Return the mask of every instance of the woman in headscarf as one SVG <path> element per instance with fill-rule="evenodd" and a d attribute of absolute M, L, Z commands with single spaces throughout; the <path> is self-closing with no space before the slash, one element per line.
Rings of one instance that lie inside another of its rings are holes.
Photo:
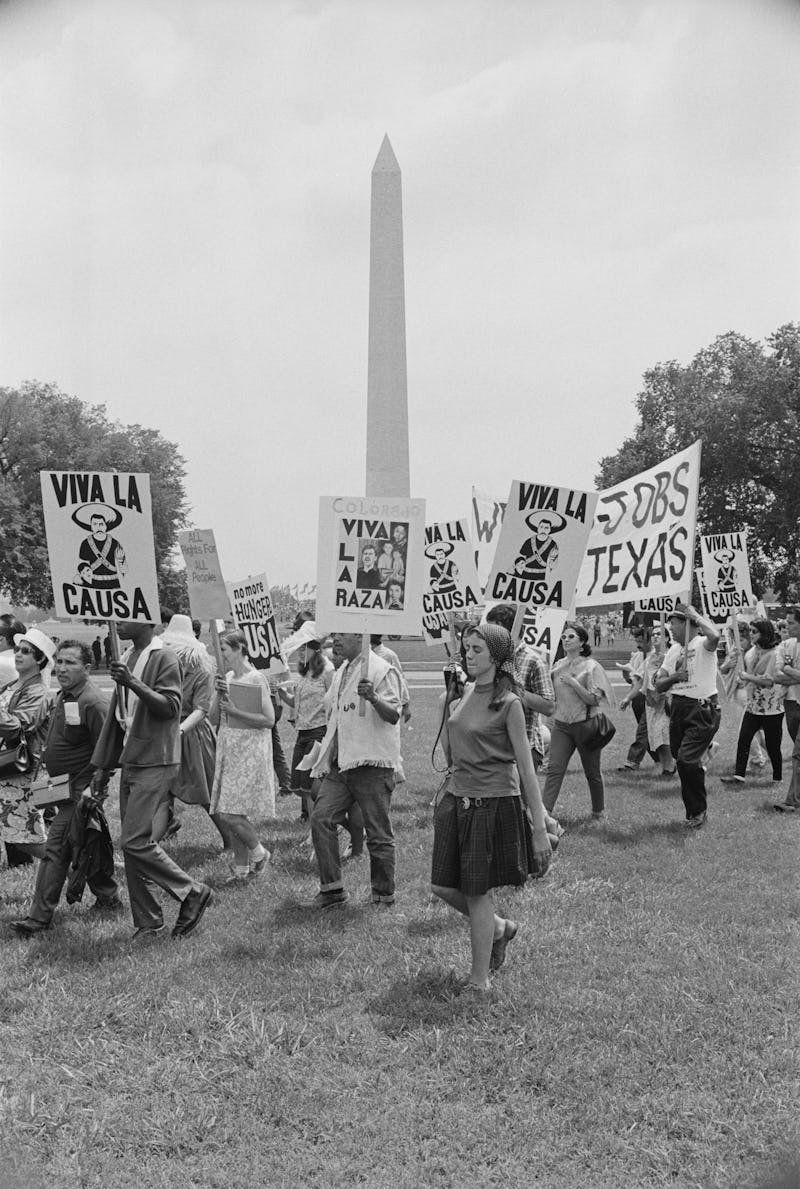
<path fill-rule="evenodd" d="M 600 703 L 605 701 L 608 706 L 614 703 L 613 693 L 602 666 L 591 658 L 591 649 L 587 630 L 577 622 L 567 621 L 560 640 L 565 654 L 554 666 L 551 674 L 556 700 L 551 738 L 548 770 L 543 795 L 544 804 L 548 812 L 552 812 L 559 794 L 570 759 L 577 749 L 589 786 L 593 822 L 602 823 L 605 819 L 604 785 L 601 770 L 601 750 L 587 748 L 581 740 L 583 723 L 600 713 Z"/>
<path fill-rule="evenodd" d="M 44 853 L 45 828 L 42 813 L 30 803 L 30 784 L 44 747 L 52 702 L 49 686 L 56 646 L 50 638 L 36 628 L 30 628 L 26 632 L 14 634 L 14 659 L 18 679 L 0 693 L 0 746 L 10 752 L 22 744 L 23 752 L 15 765 L 9 767 L 8 758 L 0 756 L 0 837 L 5 844 L 9 865 L 16 866 L 31 862 L 31 856 L 42 858 Z"/>
<path fill-rule="evenodd" d="M 325 737 L 327 719 L 325 705 L 325 696 L 333 681 L 334 667 L 321 650 L 324 636 L 308 625 L 308 637 L 295 649 L 298 654 L 298 677 L 291 691 L 278 685 L 278 694 L 282 701 L 293 709 L 297 733 L 291 765 L 292 788 L 301 797 L 301 820 L 308 821 L 312 799 L 311 794 L 312 782 L 309 770 L 298 769 L 298 765 L 313 749 L 315 742 L 320 741 Z"/>
<path fill-rule="evenodd" d="M 181 757 L 180 770 L 167 803 L 159 811 L 154 822 L 153 836 L 158 842 L 177 833 L 181 823 L 172 811 L 175 798 L 188 805 L 198 805 L 210 812 L 216 753 L 216 735 L 208 717 L 214 696 L 214 665 L 205 646 L 195 636 L 190 617 L 177 614 L 172 616 L 162 636 L 163 643 L 178 656 L 182 674 L 182 701 L 180 717 Z M 225 849 L 232 852 L 233 840 L 215 814 L 211 815 L 222 837 Z"/>
<path fill-rule="evenodd" d="M 739 684 L 746 690 L 747 702 L 738 735 L 735 774 L 721 777 L 723 783 L 744 783 L 751 743 L 756 733 L 763 729 L 767 753 L 771 762 L 773 781 L 780 782 L 782 777 L 782 756 L 781 749 L 783 718 L 783 702 L 787 686 L 775 681 L 778 658 L 777 649 L 780 639 L 773 623 L 768 618 L 756 618 L 751 623 L 751 646 L 744 656 L 744 668 L 738 677 Z"/>
<path fill-rule="evenodd" d="M 451 706 L 441 736 L 450 767 L 450 784 L 436 807 L 431 891 L 470 920 L 471 968 L 466 987 L 480 993 L 489 990 L 489 976 L 504 963 L 507 945 L 518 933 L 518 923 L 495 914 L 492 888 L 523 885 L 531 874 L 544 874 L 552 856 L 540 790 L 534 769 L 513 661 L 514 645 L 510 633 L 498 624 L 467 627 L 463 639 L 467 670 L 473 682 Z"/>

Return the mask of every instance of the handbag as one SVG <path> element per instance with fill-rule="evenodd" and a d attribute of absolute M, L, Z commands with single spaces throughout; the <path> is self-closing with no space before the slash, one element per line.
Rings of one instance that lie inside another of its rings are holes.
<path fill-rule="evenodd" d="M 46 775 L 33 781 L 30 787 L 30 800 L 34 807 L 45 808 L 63 803 L 71 800 L 70 779 L 68 774 L 54 776 Z"/>
<path fill-rule="evenodd" d="M 580 724 L 573 724 L 580 727 L 577 741 L 588 750 L 600 750 L 608 744 L 616 733 L 616 728 L 613 723 L 603 711 L 591 717 L 588 705 L 586 717 Z"/>
<path fill-rule="evenodd" d="M 28 770 L 30 762 L 30 755 L 26 739 L 23 735 L 18 738 L 16 743 L 0 745 L 0 775 L 12 775 L 24 773 Z"/>

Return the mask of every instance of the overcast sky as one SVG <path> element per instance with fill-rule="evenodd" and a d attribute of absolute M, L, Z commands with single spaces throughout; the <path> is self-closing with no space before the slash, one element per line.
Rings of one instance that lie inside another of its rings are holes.
<path fill-rule="evenodd" d="M 315 579 L 318 495 L 358 494 L 364 490 L 370 173 L 385 132 L 403 171 L 408 372 L 412 494 L 429 500 L 429 520 L 467 516 L 472 483 L 505 497 L 511 478 L 593 487 L 599 458 L 616 450 L 635 423 L 634 401 L 644 369 L 670 358 L 684 363 L 717 335 L 732 329 L 758 340 L 797 315 L 800 272 L 800 5 L 779 0 L 393 0 L 296 0 L 0 0 L 0 385 L 47 379 L 89 403 L 105 403 L 111 418 L 153 426 L 179 444 L 188 464 L 187 486 L 195 526 L 214 528 L 226 577 L 266 570 L 273 584 Z"/>

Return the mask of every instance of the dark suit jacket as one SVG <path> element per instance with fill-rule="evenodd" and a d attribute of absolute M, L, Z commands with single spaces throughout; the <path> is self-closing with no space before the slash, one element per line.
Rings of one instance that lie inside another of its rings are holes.
<path fill-rule="evenodd" d="M 172 712 L 169 718 L 159 718 L 151 712 L 141 699 L 137 703 L 131 727 L 126 738 L 116 716 L 119 692 L 118 686 L 113 692 L 111 704 L 92 758 L 93 767 L 100 770 L 110 770 L 120 765 L 138 767 L 167 766 L 180 763 L 180 713 L 182 697 L 181 669 L 177 656 L 166 647 L 151 653 L 146 662 L 142 678 L 144 684 L 169 699 Z"/>

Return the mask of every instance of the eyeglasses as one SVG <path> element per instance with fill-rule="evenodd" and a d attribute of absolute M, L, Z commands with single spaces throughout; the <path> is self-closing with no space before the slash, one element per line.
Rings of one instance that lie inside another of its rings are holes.
<path fill-rule="evenodd" d="M 13 650 L 15 654 L 28 655 L 33 655 L 33 652 L 31 648 L 26 646 L 15 645 Z"/>
<path fill-rule="evenodd" d="M 570 632 L 562 634 L 562 639 L 578 639 L 578 634 L 573 632 Z"/>

